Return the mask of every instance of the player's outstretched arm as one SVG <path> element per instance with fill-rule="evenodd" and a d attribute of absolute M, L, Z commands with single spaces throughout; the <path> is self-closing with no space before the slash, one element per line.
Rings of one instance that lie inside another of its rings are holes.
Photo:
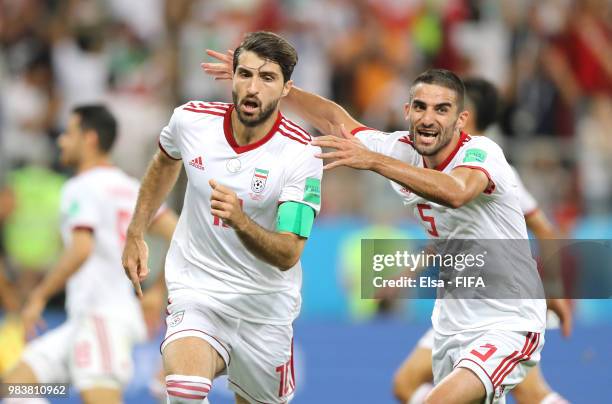
<path fill-rule="evenodd" d="M 356 120 L 342 107 L 336 103 L 330 100 L 313 93 L 304 90 L 292 85 L 292 89 L 282 102 L 286 105 L 305 121 L 323 134 L 337 134 L 336 128 L 343 124 L 349 132 L 364 125 Z M 212 76 L 217 80 L 231 80 L 233 73 L 233 50 L 228 50 L 225 54 L 211 50 L 205 52 L 211 57 L 218 61 L 215 63 L 202 63 L 201 66 L 208 75 Z"/>
<path fill-rule="evenodd" d="M 63 252 L 58 262 L 45 277 L 39 285 L 33 290 L 29 296 L 22 312 L 22 316 L 27 334 L 30 336 L 34 335 L 36 325 L 40 322 L 41 315 L 49 299 L 65 287 L 67 281 L 82 265 L 87 260 L 94 248 L 94 238 L 92 232 L 87 229 L 75 228 L 72 233 L 72 242 Z"/>
<path fill-rule="evenodd" d="M 367 149 L 359 140 L 348 133 L 347 129 L 341 126 L 340 131 L 342 137 L 325 136 L 314 139 L 312 145 L 331 148 L 335 151 L 318 154 L 318 158 L 335 160 L 325 165 L 324 169 L 328 170 L 340 166 L 373 171 L 409 189 L 416 194 L 426 199 L 451 208 L 458 208 L 474 199 L 487 188 L 489 181 L 486 175 L 481 171 L 463 167 L 456 168 L 449 174 L 430 169 L 415 167 L 401 161 Z"/>
<path fill-rule="evenodd" d="M 239 197 L 233 191 L 226 187 L 219 184 L 214 180 L 210 180 L 210 185 L 213 189 L 211 196 L 211 213 L 233 228 L 243 244 L 253 255 L 283 271 L 291 268 L 299 261 L 306 239 L 295 234 L 287 232 L 274 232 L 264 229 L 244 213 L 240 205 Z"/>
<path fill-rule="evenodd" d="M 313 93 L 304 90 L 294 85 L 289 93 L 282 101 L 301 118 L 315 128 L 321 133 L 325 134 L 340 135 L 336 128 L 342 125 L 350 132 L 364 125 L 355 119 L 341 106 L 330 100 Z"/>
<path fill-rule="evenodd" d="M 148 331 L 151 337 L 162 327 L 162 313 L 166 305 L 166 296 L 167 294 L 165 282 L 165 272 L 163 266 L 154 283 L 148 289 L 144 291 L 141 301 L 141 306 Z M 155 217 L 147 232 L 149 234 L 160 237 L 169 243 L 171 242 L 178 220 L 176 213 L 169 209 L 165 209 L 162 213 Z"/>
<path fill-rule="evenodd" d="M 158 151 L 149 166 L 142 181 L 136 206 L 132 220 L 128 228 L 125 247 L 123 253 L 122 262 L 126 273 L 132 282 L 139 297 L 143 297 L 140 285 L 140 281 L 144 280 L 149 271 L 147 266 L 148 258 L 148 249 L 144 240 L 144 235 L 153 217 L 167 196 L 177 180 L 181 167 L 181 161 L 172 159 L 162 152 Z"/>

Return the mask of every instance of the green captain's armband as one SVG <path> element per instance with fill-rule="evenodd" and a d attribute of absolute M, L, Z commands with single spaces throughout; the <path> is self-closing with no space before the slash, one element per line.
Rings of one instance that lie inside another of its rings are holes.
<path fill-rule="evenodd" d="M 314 220 L 315 212 L 313 208 L 305 204 L 292 201 L 288 201 L 281 204 L 278 209 L 276 230 L 279 232 L 290 232 L 302 237 L 307 238 L 310 234 Z"/>

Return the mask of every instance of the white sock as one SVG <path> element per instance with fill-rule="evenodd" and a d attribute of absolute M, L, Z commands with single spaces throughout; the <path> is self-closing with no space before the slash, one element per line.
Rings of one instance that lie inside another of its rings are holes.
<path fill-rule="evenodd" d="M 207 403 L 207 397 L 212 385 L 210 379 L 198 376 L 176 375 L 166 376 L 166 384 L 167 402 L 170 404 L 200 404 Z"/>
<path fill-rule="evenodd" d="M 555 392 L 551 392 L 539 403 L 542 404 L 569 404 L 569 402 L 557 393 Z"/>
<path fill-rule="evenodd" d="M 421 404 L 424 402 L 427 395 L 433 388 L 434 387 L 433 385 L 429 383 L 425 383 L 425 384 L 420 385 L 415 391 L 408 402 L 405 404 Z"/>

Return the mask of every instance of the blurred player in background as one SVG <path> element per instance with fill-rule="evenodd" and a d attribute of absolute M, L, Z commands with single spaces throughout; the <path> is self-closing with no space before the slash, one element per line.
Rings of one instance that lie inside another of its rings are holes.
<path fill-rule="evenodd" d="M 402 403 L 418 404 L 423 402 L 426 396 L 433 388 L 432 355 L 434 332 L 431 328 L 419 341 L 415 348 L 396 373 L 393 384 L 394 395 Z M 464 80 L 466 91 L 466 108 L 471 113 L 465 128 L 466 132 L 474 136 L 486 135 L 487 130 L 496 122 L 499 102 L 497 92 L 494 86 L 486 80 L 473 78 Z M 519 404 L 558 404 L 567 403 L 558 394 L 552 391 L 543 378 L 538 365 L 527 374 L 524 381 L 514 388 L 511 392 Z M 552 239 L 557 237 L 554 227 L 539 208 L 533 196 L 527 191 L 515 170 L 519 201 L 527 226 L 531 230 L 538 240 Z M 561 322 L 563 336 L 568 337 L 571 331 L 572 317 L 570 309 L 566 301 L 549 299 L 548 308 L 557 314 Z"/>
<path fill-rule="evenodd" d="M 122 403 L 122 388 L 132 379 L 132 346 L 145 338 L 146 331 L 139 303 L 121 267 L 121 252 L 138 193 L 138 182 L 110 164 L 109 154 L 117 134 L 117 123 L 106 107 L 99 105 L 87 105 L 74 108 L 67 129 L 58 139 L 62 164 L 75 169 L 77 174 L 66 183 L 62 191 L 61 208 L 61 228 L 65 247 L 59 260 L 38 286 L 32 291 L 22 312 L 22 316 L 27 333 L 32 337 L 38 325 L 43 325 L 41 316 L 49 299 L 65 287 L 67 319 L 65 323 L 28 343 L 21 360 L 5 379 L 5 383 L 71 383 L 78 389 L 84 403 Z M 149 230 L 153 233 L 170 240 L 176 223 L 176 216 L 168 209 L 157 214 Z"/>
<path fill-rule="evenodd" d="M 183 210 L 166 261 L 166 279 L 169 297 L 166 338 L 161 347 L 166 377 L 168 403 L 206 403 L 213 378 L 226 371 L 238 403 L 286 403 L 293 397 L 295 386 L 293 359 L 293 322 L 300 310 L 301 267 L 300 257 L 320 204 L 321 161 L 314 157 L 321 149 L 310 145 L 311 136 L 281 115 L 278 102 L 292 89 L 290 78 L 297 61 L 296 50 L 281 37 L 264 31 L 248 34 L 237 49 L 232 61 L 232 104 L 192 101 L 176 109 L 160 137 L 160 149 L 148 169 L 142 185 L 135 214 L 130 226 L 123 261 L 127 273 L 138 291 L 140 282 L 147 274 L 147 248 L 142 236 L 146 224 L 172 188 L 183 165 L 187 173 L 188 181 Z"/>
<path fill-rule="evenodd" d="M 342 166 L 371 170 L 389 179 L 394 189 L 421 220 L 426 231 L 435 239 L 503 239 L 526 240 L 528 235 L 515 192 L 516 177 L 498 145 L 484 137 L 472 137 L 463 131 L 470 115 L 464 108 L 464 84 L 455 74 L 446 70 L 432 69 L 418 76 L 411 86 L 410 99 L 405 108 L 410 131 L 388 134 L 363 126 L 337 104 L 294 87 L 286 99 L 300 115 L 324 134 L 340 127 L 341 137 L 324 136 L 316 139 L 313 144 L 334 149 L 319 156 L 336 159 L 326 169 Z M 484 400 L 488 402 L 504 400 L 503 396 L 524 378 L 527 372 L 538 363 L 542 347 L 545 321 L 545 302 L 538 299 L 524 299 L 519 302 L 485 299 L 476 301 L 460 299 L 437 299 L 432 318 L 435 335 L 433 364 L 436 386 L 427 396 L 427 403 L 465 403 Z M 509 277 L 516 276 L 538 283 L 535 262 L 522 252 L 510 249 L 511 260 L 523 272 L 506 275 L 502 282 L 513 282 Z M 209 55 L 219 59 L 221 63 L 203 64 L 204 71 L 221 79 L 228 79 L 228 55 L 208 51 Z"/>

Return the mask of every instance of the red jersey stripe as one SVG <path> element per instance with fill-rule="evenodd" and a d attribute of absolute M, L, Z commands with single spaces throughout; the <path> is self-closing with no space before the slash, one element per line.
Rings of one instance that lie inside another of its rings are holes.
<path fill-rule="evenodd" d="M 297 136 L 292 133 L 287 131 L 281 126 L 279 126 L 279 133 L 284 136 L 300 143 L 305 145 L 308 144 L 307 141 L 304 140 L 295 136 Z"/>
<path fill-rule="evenodd" d="M 286 123 L 285 122 L 281 122 L 280 128 L 281 127 L 295 136 L 300 138 L 309 143 L 313 139 L 308 135 L 306 135 L 306 136 L 299 132 L 286 125 Z"/>
<path fill-rule="evenodd" d="M 290 121 L 284 118 L 283 118 L 282 122 L 288 127 L 297 131 L 304 136 L 307 140 L 311 140 L 312 138 L 306 131 L 297 125 Z"/>
<path fill-rule="evenodd" d="M 183 110 L 199 113 L 204 113 L 223 117 L 225 113 L 219 111 L 207 109 L 206 110 L 202 109 L 197 109 L 185 107 Z"/>
<path fill-rule="evenodd" d="M 350 131 L 351 135 L 355 135 L 359 132 L 364 131 L 368 131 L 370 130 L 375 131 L 377 130 L 369 127 L 363 126 L 359 126 L 361 127 L 354 128 L 351 132 Z"/>

